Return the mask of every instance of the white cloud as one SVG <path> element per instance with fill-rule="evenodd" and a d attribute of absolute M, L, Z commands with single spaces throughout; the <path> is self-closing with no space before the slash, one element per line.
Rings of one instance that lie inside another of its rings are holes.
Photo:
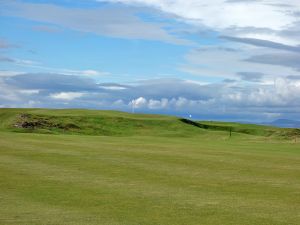
<path fill-rule="evenodd" d="M 59 100 L 65 100 L 70 101 L 81 97 L 84 96 L 84 93 L 76 92 L 61 92 L 59 93 L 55 93 L 50 95 L 51 98 Z"/>
<path fill-rule="evenodd" d="M 101 88 L 108 90 L 123 90 L 128 89 L 126 87 L 118 86 L 101 86 Z"/>
<path fill-rule="evenodd" d="M 29 84 L 34 84 L 33 86 L 25 85 L 27 75 L 21 75 L 24 79 L 18 77 L 0 78 L 0 104 L 9 107 L 23 107 L 31 101 L 34 107 L 66 107 L 65 103 L 68 103 L 67 107 L 81 107 L 105 109 L 114 109 L 130 111 L 135 109 L 139 112 L 146 112 L 165 113 L 179 115 L 188 115 L 192 114 L 193 118 L 222 119 L 230 117 L 236 120 L 256 118 L 257 120 L 269 119 L 273 116 L 279 115 L 283 118 L 299 119 L 300 107 L 300 77 L 279 78 L 274 81 L 266 84 L 258 83 L 245 83 L 238 81 L 231 83 L 225 83 L 203 84 L 201 83 L 174 79 L 154 80 L 145 81 L 131 85 L 126 85 L 126 90 L 110 90 L 90 88 L 91 83 L 87 83 L 83 80 L 73 83 L 67 83 L 67 86 L 55 86 L 55 88 L 45 86 L 41 87 L 41 83 L 38 83 L 41 77 L 35 76 L 30 76 Z M 58 76 L 52 76 L 51 84 L 62 81 Z M 72 90 L 78 89 L 78 82 L 82 91 L 67 91 L 67 89 Z M 20 82 L 15 82 L 19 79 Z"/>
<path fill-rule="evenodd" d="M 14 76 L 22 74 L 24 74 L 24 72 L 16 71 L 2 70 L 0 70 L 0 77 L 7 77 Z"/>
<path fill-rule="evenodd" d="M 129 105 L 130 105 L 134 108 L 141 108 L 145 106 L 146 106 L 147 102 L 147 100 L 143 97 L 139 97 L 139 98 L 132 100 Z"/>
<path fill-rule="evenodd" d="M 111 75 L 109 74 L 111 73 L 102 71 L 90 69 L 80 70 L 69 69 L 61 68 L 56 68 L 39 65 L 39 63 L 33 61 L 27 60 L 16 60 L 12 59 L 15 60 L 12 62 L 14 62 L 20 66 L 33 68 L 35 69 L 39 69 L 39 71 L 43 71 L 49 73 L 53 73 L 69 75 L 86 76 L 96 77 L 97 76 L 104 76 Z M 1 75 L 1 70 L 0 72 L 0 77 Z"/>
<path fill-rule="evenodd" d="M 40 90 L 36 90 L 32 89 L 33 90 L 28 89 L 26 90 L 19 90 L 18 92 L 22 94 L 28 95 L 39 94 L 40 92 Z"/>
<path fill-rule="evenodd" d="M 156 91 L 160 93 L 154 93 L 162 97 L 160 98 L 151 97 L 151 95 L 140 97 L 130 102 L 129 105 L 135 104 L 135 108 L 141 111 L 170 112 L 173 114 L 183 114 L 204 115 L 212 117 L 218 116 L 222 118 L 229 115 L 242 118 L 244 113 L 245 118 L 254 116 L 255 117 L 269 119 L 280 116 L 294 115 L 300 112 L 300 103 L 299 99 L 300 93 L 300 80 L 297 81 L 279 78 L 275 80 L 275 83 L 267 85 L 243 85 L 238 82 L 228 86 L 221 83 L 217 84 L 202 85 L 198 85 L 199 92 L 195 88 L 193 94 L 186 95 L 182 92 L 182 96 L 170 98 L 166 98 L 164 92 L 159 89 L 156 90 L 155 84 L 147 87 L 152 93 Z M 174 81 L 172 82 L 168 84 L 165 82 L 166 87 L 173 89 Z M 147 91 L 144 86 L 144 92 L 147 93 Z M 191 87 L 196 84 L 190 83 Z M 205 98 L 202 96 L 208 96 Z"/>
<path fill-rule="evenodd" d="M 282 0 L 241 1 L 213 0 L 208 1 L 204 0 L 122 0 L 108 0 L 111 2 L 116 2 L 134 5 L 140 5 L 152 7 L 173 15 L 186 22 L 199 26 L 205 26 L 211 29 L 223 32 L 230 28 L 251 28 L 252 32 L 246 31 L 244 35 L 242 31 L 237 35 L 241 37 L 259 38 L 272 41 L 279 41 L 288 44 L 300 44 L 299 40 L 281 35 L 278 32 L 288 28 L 300 19 L 295 14 L 300 8 L 300 2 L 297 0 L 290 0 L 284 1 L 284 6 Z M 259 31 L 258 29 L 266 29 L 274 29 L 274 33 L 267 33 Z M 97 0 L 101 2 L 105 0 Z"/>
<path fill-rule="evenodd" d="M 156 100 L 150 99 L 148 103 L 148 107 L 151 109 L 164 109 L 168 107 L 169 101 L 168 99 L 164 98 L 160 99 L 162 100 Z"/>
<path fill-rule="evenodd" d="M 255 62 L 246 60 L 257 55 L 270 54 L 270 55 L 278 53 L 282 55 L 283 53 L 277 50 L 261 48 L 257 47 L 247 46 L 240 47 L 240 43 L 233 48 L 229 50 L 220 48 L 217 46 L 196 49 L 188 52 L 185 57 L 185 64 L 181 65 L 179 69 L 184 72 L 199 76 L 226 78 L 235 79 L 239 79 L 238 73 L 243 72 L 251 74 L 258 73 L 262 73 L 266 75 L 262 81 L 263 83 L 267 80 L 273 80 L 276 78 L 284 77 L 293 74 L 299 74 L 298 68 L 292 68 L 289 63 L 286 65 L 282 65 L 274 63 L 273 65 L 261 63 L 259 61 Z M 284 53 L 289 55 L 291 54 L 295 55 L 295 53 Z"/>
<path fill-rule="evenodd" d="M 174 44 L 187 45 L 193 44 L 192 42 L 175 36 L 175 35 L 169 33 L 165 28 L 166 24 L 157 22 L 144 21 L 137 16 L 137 11 L 133 9 L 116 7 L 107 7 L 91 9 L 68 8 L 50 4 L 26 3 L 16 1 L 2 3 L 0 10 L 0 13 L 7 16 L 12 16 L 24 18 L 31 20 L 57 25 L 66 28 L 86 33 L 92 33 L 112 37 L 131 39 L 138 39 L 160 41 Z"/>
<path fill-rule="evenodd" d="M 27 66 L 32 66 L 37 65 L 40 63 L 35 61 L 24 59 L 13 59 L 16 64 Z"/>
<path fill-rule="evenodd" d="M 17 90 L 19 89 L 17 87 L 13 87 L 7 84 L 5 80 L 6 79 L 1 78 L 1 75 L 0 77 L 0 102 L 2 103 L 6 102 L 10 104 L 8 105 L 12 105 L 16 102 L 22 99 L 22 97 L 18 94 Z"/>
<path fill-rule="evenodd" d="M 93 76 L 97 76 L 102 74 L 98 71 L 94 70 L 85 70 L 81 72 L 84 74 L 82 75 Z"/>
<path fill-rule="evenodd" d="M 58 69 L 59 71 L 60 72 L 67 75 L 74 75 L 91 76 L 103 76 L 110 75 L 110 73 L 106 72 L 99 71 L 90 69 L 86 70 L 76 70 L 62 69 Z"/>
<path fill-rule="evenodd" d="M 19 66 L 30 66 L 28 67 L 33 66 L 31 67 L 36 66 L 39 64 L 38 62 L 26 59 L 11 58 L 6 56 L 0 56 L 0 62 L 3 61 L 1 62 L 13 63 L 18 65 Z"/>
<path fill-rule="evenodd" d="M 262 4 L 264 3 L 259 1 L 233 2 L 229 3 L 228 1 L 222 0 L 212 0 L 208 1 L 200 0 L 174 0 L 170 1 L 162 0 L 110 0 L 113 2 L 132 3 L 131 4 L 137 3 L 155 7 L 163 11 L 174 14 L 184 19 L 190 20 L 193 22 L 203 23 L 210 27 L 222 28 L 222 29 L 234 26 L 237 27 L 252 27 L 265 28 L 280 29 L 294 21 L 295 23 L 295 17 L 285 13 L 283 9 L 279 10 L 280 8 L 274 4 L 282 3 L 282 1 L 275 0 L 267 2 L 274 3 L 273 5 L 267 4 Z"/>

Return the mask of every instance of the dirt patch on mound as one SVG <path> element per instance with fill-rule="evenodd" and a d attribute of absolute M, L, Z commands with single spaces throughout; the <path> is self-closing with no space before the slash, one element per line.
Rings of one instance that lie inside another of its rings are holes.
<path fill-rule="evenodd" d="M 73 130 L 80 129 L 80 127 L 75 124 L 71 123 L 67 123 L 55 121 L 55 117 L 47 117 L 35 115 L 25 114 L 21 114 L 14 125 L 14 127 L 18 128 L 29 129 L 54 129 Z"/>

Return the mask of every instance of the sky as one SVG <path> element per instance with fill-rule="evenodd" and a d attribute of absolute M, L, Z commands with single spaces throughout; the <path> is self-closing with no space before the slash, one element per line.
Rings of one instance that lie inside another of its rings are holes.
<path fill-rule="evenodd" d="M 143 113 L 167 114 L 197 119 L 210 120 L 259 122 L 273 121 L 280 118 L 300 120 L 300 0 L 112 0 L 0 0 L 0 108 L 8 107 L 53 108 L 80 108 L 114 110 Z"/>

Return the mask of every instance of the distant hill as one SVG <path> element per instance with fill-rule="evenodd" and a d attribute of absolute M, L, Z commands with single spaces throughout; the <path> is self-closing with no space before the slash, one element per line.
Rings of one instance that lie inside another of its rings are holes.
<path fill-rule="evenodd" d="M 265 125 L 277 126 L 275 127 L 290 128 L 300 128 L 300 121 L 293 120 L 283 119 L 280 119 L 276 120 L 270 123 L 269 123 Z"/>

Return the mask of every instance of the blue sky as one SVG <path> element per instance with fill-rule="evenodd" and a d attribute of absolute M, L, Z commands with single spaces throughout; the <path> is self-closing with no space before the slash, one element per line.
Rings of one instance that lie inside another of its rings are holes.
<path fill-rule="evenodd" d="M 210 119 L 257 122 L 274 120 L 279 118 L 300 119 L 300 2 L 296 0 L 287 0 L 284 4 L 278 0 L 249 1 L 245 0 L 175 0 L 171 1 L 159 0 L 66 0 L 62 1 L 46 0 L 41 1 L 1 0 L 0 8 L 0 107 L 34 107 L 111 109 L 129 111 L 134 107 L 136 112 L 169 114 L 181 116 L 192 116 L 197 119 Z"/>

